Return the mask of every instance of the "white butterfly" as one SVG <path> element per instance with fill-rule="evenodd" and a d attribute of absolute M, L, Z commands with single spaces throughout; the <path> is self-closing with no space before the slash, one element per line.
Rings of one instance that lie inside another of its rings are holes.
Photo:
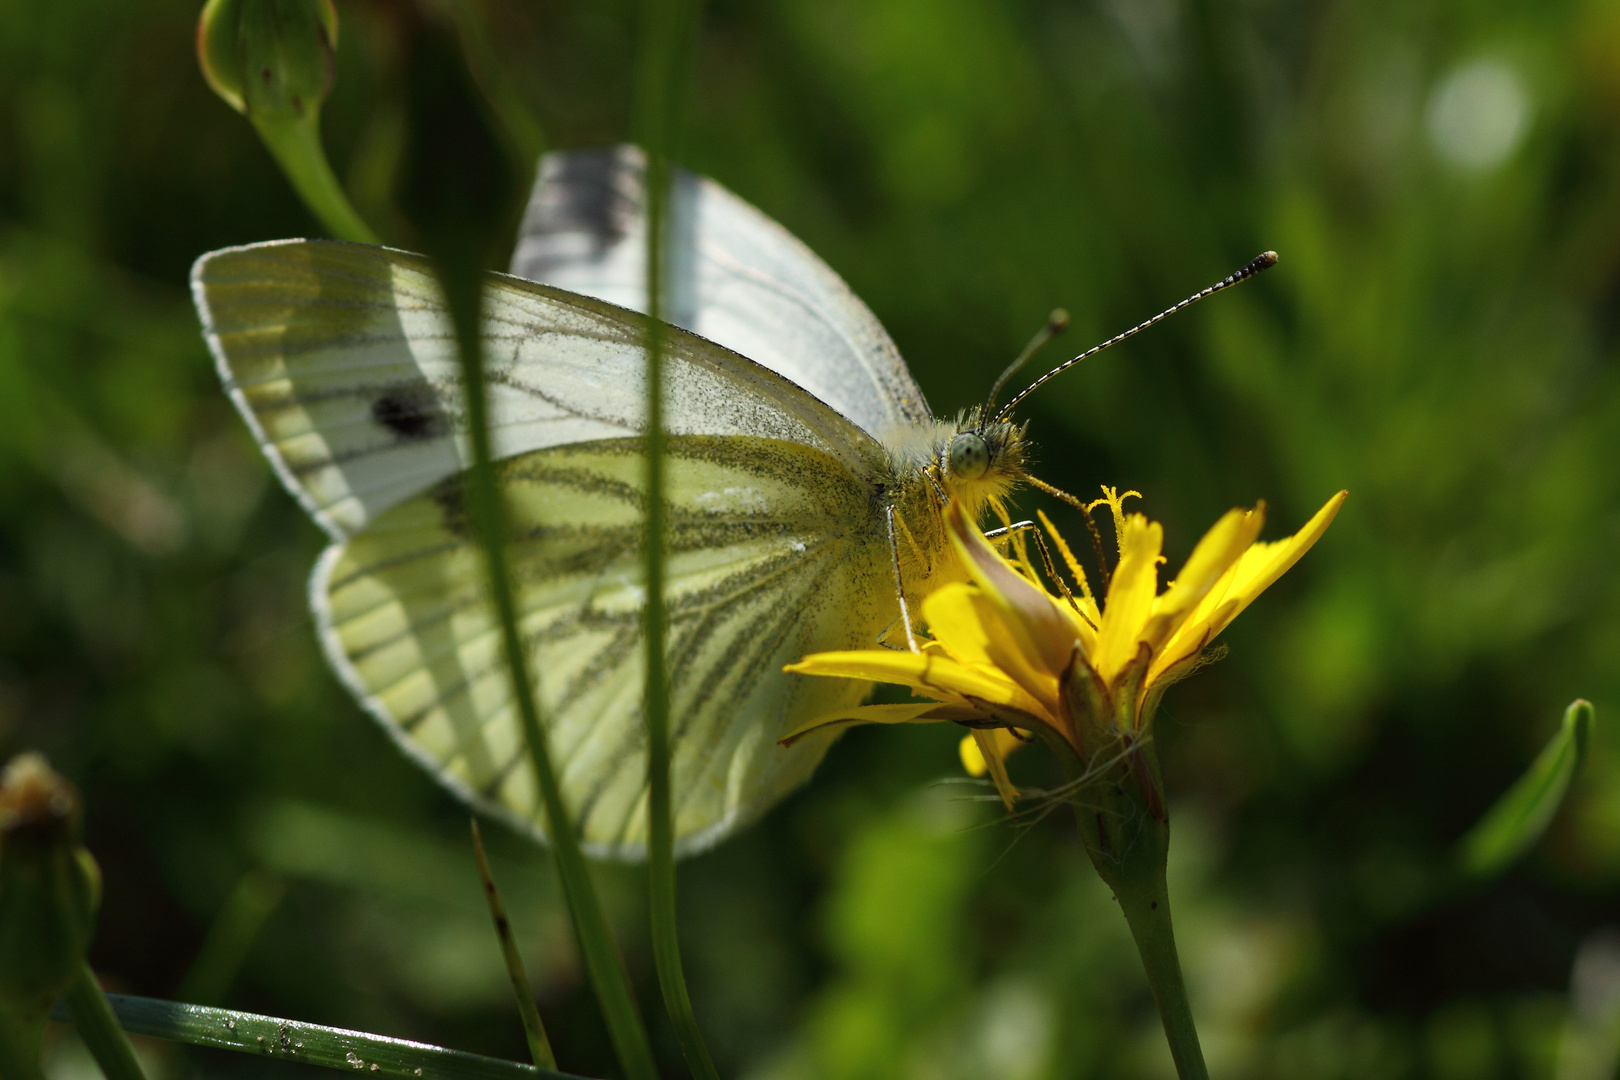
<path fill-rule="evenodd" d="M 666 362 L 669 514 L 668 595 L 674 814 L 678 851 L 700 849 L 752 819 L 811 775 L 831 736 L 779 747 L 776 739 L 814 716 L 859 703 L 869 686 L 783 674 L 782 666 L 809 652 L 878 646 L 909 598 L 959 574 L 939 523 L 943 499 L 956 494 L 978 513 L 1023 477 L 1023 429 L 969 415 L 955 422 L 935 421 L 887 333 L 834 272 L 782 228 L 714 182 L 679 172 L 671 201 L 672 294 Z M 499 651 L 500 636 L 463 511 L 461 475 L 471 462 L 450 322 L 426 259 L 399 251 L 327 241 L 283 241 L 222 250 L 200 258 L 191 274 L 196 305 L 226 387 L 286 486 L 333 538 L 309 584 L 321 640 L 336 671 L 401 745 L 462 797 L 540 834 L 544 823 Z M 643 161 L 631 147 L 546 156 L 508 276 L 489 276 L 485 309 L 494 456 L 514 521 L 509 552 L 547 733 L 565 799 L 589 852 L 634 857 L 645 851 L 645 766 L 640 643 L 645 301 Z"/>

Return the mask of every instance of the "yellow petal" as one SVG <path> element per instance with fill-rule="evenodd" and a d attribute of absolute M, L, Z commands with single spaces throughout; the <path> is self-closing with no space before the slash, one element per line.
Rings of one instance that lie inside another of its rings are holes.
<path fill-rule="evenodd" d="M 991 641 L 1004 653 L 1009 647 L 1021 654 L 1021 662 L 1055 680 L 1067 668 L 1077 638 L 1076 619 L 1063 611 L 1044 591 L 1035 587 L 993 549 L 954 499 L 947 507 L 944 516 L 953 544 L 974 581 L 1001 614 L 1007 641 Z"/>
<path fill-rule="evenodd" d="M 1244 554 L 1227 594 L 1238 602 L 1238 614 L 1291 568 L 1327 531 L 1350 492 L 1342 491 L 1331 498 L 1290 538 L 1268 544 L 1257 544 Z"/>
<path fill-rule="evenodd" d="M 927 723 L 958 719 L 978 719 L 977 714 L 968 706 L 934 703 L 917 703 L 857 706 L 824 714 L 797 727 L 778 740 L 780 745 L 787 746 L 815 731 L 869 724 Z"/>
<path fill-rule="evenodd" d="M 1156 653 L 1196 608 L 1229 569 L 1239 561 L 1258 536 L 1264 520 L 1264 503 L 1249 511 L 1237 509 L 1229 511 L 1199 541 L 1179 575 L 1165 593 L 1154 600 L 1151 615 L 1141 637 Z"/>
<path fill-rule="evenodd" d="M 992 628 L 985 624 L 977 598 L 978 588 L 965 582 L 946 584 L 924 598 L 921 610 L 923 618 L 935 643 L 957 661 L 971 665 L 993 665 L 988 649 Z"/>
<path fill-rule="evenodd" d="M 1005 769 L 1004 758 L 998 738 L 1002 732 L 996 730 L 974 729 L 971 736 L 1006 808 L 1010 812 L 1014 811 L 1019 795 L 1018 789 L 1013 785 Z"/>
<path fill-rule="evenodd" d="M 1334 496 L 1293 536 L 1276 542 L 1252 544 L 1211 589 L 1156 657 L 1148 681 L 1153 682 L 1200 650 L 1211 641 L 1266 588 L 1290 568 L 1323 534 L 1348 494 L 1342 490 Z"/>
<path fill-rule="evenodd" d="M 981 777 L 987 773 L 988 767 L 986 760 L 979 748 L 973 734 L 969 733 L 963 736 L 959 744 L 959 755 L 965 770 L 970 776 Z"/>
<path fill-rule="evenodd" d="M 1039 715 L 1046 712 L 1042 705 L 1001 672 L 991 667 L 965 665 L 931 651 L 919 653 L 882 649 L 814 653 L 783 669 L 792 673 L 847 678 L 900 684 L 922 693 L 948 700 L 969 697 Z"/>
<path fill-rule="evenodd" d="M 991 601 L 984 591 L 975 584 L 959 583 L 945 586 L 930 595 L 923 605 L 924 613 L 936 642 L 956 661 L 975 667 L 987 667 L 1011 679 L 1043 706 L 1045 715 L 1058 716 L 1059 676 L 1037 666 L 1038 662 L 1015 644 L 1016 632 L 1010 628 L 1007 613 Z"/>
<path fill-rule="evenodd" d="M 1121 557 L 1111 579 L 1103 614 L 1093 666 L 1105 683 L 1112 680 L 1136 654 L 1140 637 L 1151 612 L 1157 588 L 1157 566 L 1162 544 L 1162 528 L 1138 513 L 1125 518 L 1121 542 Z"/>
<path fill-rule="evenodd" d="M 1210 638 L 1219 633 L 1261 593 L 1293 566 L 1324 534 L 1347 496 L 1347 491 L 1339 491 L 1293 536 L 1276 542 L 1256 544 L 1250 547 L 1236 566 L 1221 607 L 1219 623 L 1212 621 Z"/>
<path fill-rule="evenodd" d="M 978 777 L 986 774 L 988 766 L 976 740 L 971 732 L 964 736 L 959 744 L 959 754 L 965 770 L 972 776 Z M 1012 730 L 1004 728 L 988 729 L 993 738 L 996 751 L 1003 760 L 1018 748 L 1026 745 L 1025 740 L 1018 737 Z"/>

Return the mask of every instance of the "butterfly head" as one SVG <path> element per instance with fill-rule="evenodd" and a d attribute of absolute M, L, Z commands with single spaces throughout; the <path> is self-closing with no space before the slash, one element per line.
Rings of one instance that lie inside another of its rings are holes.
<path fill-rule="evenodd" d="M 979 409 L 959 416 L 952 433 L 939 449 L 939 474 L 948 490 L 974 509 L 999 500 L 1024 477 L 1028 454 L 1028 444 L 1024 424 L 985 419 Z"/>

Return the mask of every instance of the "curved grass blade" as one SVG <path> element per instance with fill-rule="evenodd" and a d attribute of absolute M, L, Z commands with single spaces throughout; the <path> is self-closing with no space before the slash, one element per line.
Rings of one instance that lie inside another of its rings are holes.
<path fill-rule="evenodd" d="M 548 1069 L 556 1068 L 556 1060 L 538 1011 L 503 903 L 489 867 L 477 820 L 471 819 L 471 832 L 479 873 L 524 1028 L 532 1059 L 536 1066 Z"/>
<path fill-rule="evenodd" d="M 148 998 L 111 994 L 104 996 L 119 1023 L 129 1032 L 191 1045 L 248 1053 L 258 1056 L 378 1077 L 405 1080 L 582 1080 L 569 1074 L 401 1039 L 237 1011 Z M 59 1007 L 56 1018 L 65 1019 L 68 1015 Z"/>
<path fill-rule="evenodd" d="M 1459 868 L 1466 875 L 1479 880 L 1497 875 L 1524 854 L 1542 835 L 1568 791 L 1587 750 L 1595 710 L 1589 701 L 1578 699 L 1568 707 L 1559 730 L 1520 779 L 1501 796 L 1461 840 L 1456 851 Z"/>
<path fill-rule="evenodd" d="M 532 763 L 546 809 L 549 835 L 586 966 L 598 995 L 621 1066 L 632 1080 L 656 1080 L 657 1074 L 649 1042 L 625 970 L 588 871 L 575 828 L 564 805 L 542 726 L 525 647 L 520 632 L 503 539 L 507 535 L 505 512 L 491 466 L 486 388 L 481 363 L 478 313 L 482 299 L 475 279 L 469 300 L 452 275 L 444 275 L 445 290 L 452 296 L 451 308 L 461 351 L 461 364 L 475 465 L 466 475 L 475 528 L 485 552 L 491 590 L 500 621 L 504 649 Z"/>
<path fill-rule="evenodd" d="M 681 105 L 699 4 L 697 0 L 644 0 L 641 11 L 637 98 L 639 133 L 647 155 L 647 331 L 646 516 L 645 520 L 646 602 L 644 621 L 645 677 L 644 709 L 647 733 L 650 934 L 661 994 L 688 1066 L 696 1080 L 718 1080 L 718 1075 L 698 1025 L 686 985 L 679 946 L 671 794 L 668 691 L 665 648 L 666 613 L 664 602 L 665 507 L 662 367 L 664 272 L 663 252 L 670 181 L 669 156 Z"/>

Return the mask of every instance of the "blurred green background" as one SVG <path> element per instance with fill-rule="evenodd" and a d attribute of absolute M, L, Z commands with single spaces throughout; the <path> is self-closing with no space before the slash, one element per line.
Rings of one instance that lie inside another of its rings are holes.
<path fill-rule="evenodd" d="M 1352 499 L 1322 543 L 1229 632 L 1230 656 L 1171 694 L 1159 721 L 1174 826 L 1172 884 L 1183 954 L 1212 1072 L 1217 1078 L 1609 1078 L 1620 1037 L 1620 579 L 1620 5 L 1611 0 L 1286 3 L 1275 0 L 709 0 L 700 35 L 684 159 L 782 221 L 837 268 L 891 330 L 938 413 L 971 404 L 1055 305 L 1074 313 L 1073 353 L 1275 248 L 1280 267 L 1060 379 L 1028 403 L 1040 476 L 1082 494 L 1105 482 L 1137 488 L 1167 529 L 1172 568 L 1222 510 L 1266 498 L 1278 537 L 1344 486 Z M 397 753 L 318 659 L 302 585 L 322 537 L 277 485 L 217 386 L 185 288 L 190 261 L 222 245 L 318 233 L 246 123 L 206 90 L 193 59 L 193 1 L 0 0 L 0 756 L 39 747 L 82 786 L 108 891 L 92 961 L 112 985 L 524 1058 L 523 1040 L 475 878 L 463 810 Z M 683 921 L 696 1005 L 725 1075 L 746 1080 L 1169 1077 L 1171 1063 L 1124 924 L 1063 816 L 1015 828 L 959 779 L 953 728 L 853 732 L 805 789 L 748 832 L 682 866 Z M 553 148 L 621 141 L 629 131 L 635 4 L 471 0 L 503 83 Z M 325 141 L 360 210 L 389 236 L 402 135 L 401 0 L 338 0 L 343 29 Z M 1454 841 L 1533 756 L 1577 694 L 1598 704 L 1594 756 L 1545 841 L 1505 878 L 1474 892 L 1447 891 L 1443 872 Z M 544 856 L 492 828 L 495 862 L 563 1068 L 598 1077 L 616 1073 Z M 600 875 L 671 1076 L 680 1056 L 658 1015 L 637 868 L 604 867 Z M 169 1076 L 293 1077 L 289 1065 L 146 1046 Z M 57 1032 L 53 1077 L 94 1075 L 71 1039 Z"/>

